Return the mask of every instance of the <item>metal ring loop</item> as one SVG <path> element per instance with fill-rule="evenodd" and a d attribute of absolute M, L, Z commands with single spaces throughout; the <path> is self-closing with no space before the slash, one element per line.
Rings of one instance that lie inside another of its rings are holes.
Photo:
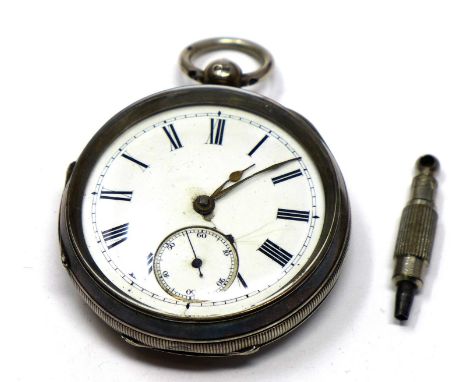
<path fill-rule="evenodd" d="M 243 39 L 222 37 L 202 40 L 192 44 L 182 51 L 180 57 L 180 64 L 184 72 L 191 78 L 205 84 L 217 84 L 234 86 L 239 87 L 252 85 L 267 74 L 273 65 L 273 59 L 271 54 L 263 47 L 253 42 Z M 260 66 L 257 70 L 247 73 L 242 73 L 241 69 L 233 62 L 224 59 L 216 61 L 210 64 L 203 70 L 197 67 L 193 63 L 193 59 L 210 52 L 225 49 L 239 51 L 246 54 L 259 62 Z"/>

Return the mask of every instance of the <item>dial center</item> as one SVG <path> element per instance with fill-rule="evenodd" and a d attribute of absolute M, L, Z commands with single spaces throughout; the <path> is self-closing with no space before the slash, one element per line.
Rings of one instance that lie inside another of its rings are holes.
<path fill-rule="evenodd" d="M 213 211 L 215 207 L 215 202 L 213 198 L 207 195 L 200 195 L 194 200 L 193 204 L 194 210 L 204 216 L 210 215 Z"/>
<path fill-rule="evenodd" d="M 201 268 L 201 267 L 203 263 L 201 259 L 199 258 L 195 258 L 191 263 L 192 267 L 195 268 Z"/>

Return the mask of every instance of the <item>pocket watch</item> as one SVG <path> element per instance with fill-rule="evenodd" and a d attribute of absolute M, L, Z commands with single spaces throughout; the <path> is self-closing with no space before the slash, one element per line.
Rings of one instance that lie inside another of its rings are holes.
<path fill-rule="evenodd" d="M 316 310 L 335 284 L 345 255 L 350 229 L 350 211 L 343 177 L 330 151 L 312 124 L 299 114 L 261 95 L 239 89 L 257 82 L 271 69 L 273 57 L 262 47 L 245 39 L 217 38 L 193 43 L 182 52 L 180 60 L 183 71 L 204 85 L 181 87 L 160 92 L 136 102 L 112 117 L 94 136 L 76 161 L 69 166 L 60 209 L 59 229 L 63 263 L 82 297 L 95 313 L 132 345 L 191 355 L 219 355 L 250 354 L 294 329 Z M 259 69 L 246 74 L 232 61 L 221 59 L 210 64 L 203 70 L 195 66 L 193 59 L 209 52 L 227 49 L 243 52 L 258 61 Z"/>

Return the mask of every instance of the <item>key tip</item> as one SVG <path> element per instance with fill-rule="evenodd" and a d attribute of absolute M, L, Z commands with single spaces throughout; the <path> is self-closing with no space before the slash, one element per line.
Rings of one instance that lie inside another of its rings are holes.
<path fill-rule="evenodd" d="M 416 289 L 416 285 L 410 281 L 405 280 L 401 281 L 397 284 L 397 287 L 395 309 L 394 317 L 400 321 L 404 321 L 408 320 L 410 313 L 414 296 Z"/>

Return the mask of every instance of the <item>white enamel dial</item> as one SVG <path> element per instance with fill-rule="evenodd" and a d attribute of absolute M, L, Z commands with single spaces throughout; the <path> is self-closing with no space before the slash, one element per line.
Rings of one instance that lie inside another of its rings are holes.
<path fill-rule="evenodd" d="M 236 315 L 263 305 L 287 292 L 308 268 L 313 266 L 316 246 L 322 230 L 325 204 L 322 181 L 316 167 L 306 149 L 282 127 L 252 113 L 232 108 L 200 105 L 173 109 L 147 118 L 126 130 L 105 149 L 95 164 L 86 185 L 82 208 L 83 233 L 92 259 L 122 297 L 150 311 L 179 318 L 210 318 Z M 226 188 L 236 183 L 227 181 L 231 173 L 244 170 L 238 185 L 217 200 L 212 214 L 206 217 L 194 210 L 193 203 L 199 195 L 212 195 L 222 184 Z M 289 161 L 269 171 L 260 171 L 284 161 Z"/>

